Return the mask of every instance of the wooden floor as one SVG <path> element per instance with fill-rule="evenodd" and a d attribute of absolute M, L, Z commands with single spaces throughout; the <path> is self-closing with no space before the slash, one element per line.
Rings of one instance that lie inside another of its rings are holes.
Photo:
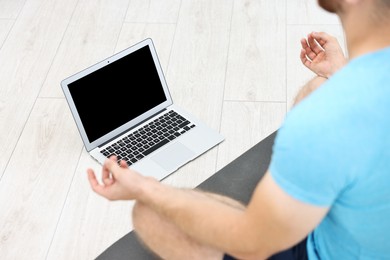
<path fill-rule="evenodd" d="M 83 148 L 83 144 L 60 87 L 60 80 L 147 37 L 154 40 L 174 101 L 187 109 L 225 136 L 225 141 L 162 181 L 178 187 L 193 188 L 242 153 L 274 131 L 280 126 L 298 89 L 314 75 L 302 66 L 299 59 L 299 40 L 313 30 L 326 31 L 338 37 L 343 42 L 343 31 L 337 18 L 319 9 L 315 0 L 212 0 L 0 0 L 0 259 L 93 259 L 113 243 L 132 229 L 131 212 L 132 202 L 109 202 L 91 192 L 86 179 L 86 167 L 100 169 Z"/>

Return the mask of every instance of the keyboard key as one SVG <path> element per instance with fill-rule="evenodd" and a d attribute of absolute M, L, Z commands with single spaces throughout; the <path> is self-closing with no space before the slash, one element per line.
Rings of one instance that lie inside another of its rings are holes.
<path fill-rule="evenodd" d="M 133 158 L 129 160 L 131 161 L 129 162 L 133 163 L 137 162 L 137 159 Z"/>
<path fill-rule="evenodd" d="M 172 135 L 167 138 L 171 141 L 177 137 L 174 135 Z"/>
<path fill-rule="evenodd" d="M 178 126 L 180 128 L 182 128 L 187 125 L 191 123 L 187 120 L 185 121 Z"/>
<path fill-rule="evenodd" d="M 160 142 L 153 146 L 143 152 L 144 155 L 147 155 L 151 153 L 161 147 L 169 142 L 167 139 L 163 139 L 165 140 L 161 140 Z"/>

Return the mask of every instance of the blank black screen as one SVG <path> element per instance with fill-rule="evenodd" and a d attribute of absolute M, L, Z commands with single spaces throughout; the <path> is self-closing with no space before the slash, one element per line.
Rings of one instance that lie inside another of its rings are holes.
<path fill-rule="evenodd" d="M 166 100 L 162 85 L 149 48 L 150 47 L 146 46 L 134 52 L 68 85 L 72 97 L 90 143 L 94 141 L 113 130 L 160 104 Z"/>

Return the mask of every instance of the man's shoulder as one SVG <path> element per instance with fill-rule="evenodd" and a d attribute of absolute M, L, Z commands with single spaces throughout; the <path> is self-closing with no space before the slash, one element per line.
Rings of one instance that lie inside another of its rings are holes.
<path fill-rule="evenodd" d="M 359 119 L 364 120 L 364 116 L 371 117 L 373 113 L 380 114 L 390 109 L 390 89 L 389 85 L 390 79 L 390 47 L 383 50 L 362 56 L 353 60 L 341 70 L 328 80 L 317 90 L 305 99 L 289 112 L 288 118 L 293 118 L 293 120 L 300 124 L 314 122 L 316 126 L 319 120 L 324 124 L 336 124 L 349 123 L 347 119 Z M 366 109 L 369 107 L 376 107 L 377 111 Z"/>

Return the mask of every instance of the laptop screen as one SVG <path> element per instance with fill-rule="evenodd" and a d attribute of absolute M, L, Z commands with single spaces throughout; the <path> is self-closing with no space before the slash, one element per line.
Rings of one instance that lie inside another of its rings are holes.
<path fill-rule="evenodd" d="M 146 112 L 167 100 L 163 87 L 150 50 L 148 45 L 147 45 L 69 84 L 68 87 L 88 139 L 90 143 L 96 140 Z"/>

